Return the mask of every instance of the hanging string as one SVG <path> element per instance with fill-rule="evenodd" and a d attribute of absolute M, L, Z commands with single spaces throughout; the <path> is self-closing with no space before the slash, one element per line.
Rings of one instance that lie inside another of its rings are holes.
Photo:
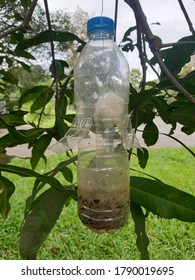
<path fill-rule="evenodd" d="M 116 0 L 115 3 L 115 16 L 114 14 L 115 22 L 115 36 L 114 40 L 116 41 L 116 35 L 117 25 L 118 11 L 118 0 Z"/>
<path fill-rule="evenodd" d="M 101 17 L 103 15 L 104 7 L 104 0 L 102 0 L 101 13 Z"/>

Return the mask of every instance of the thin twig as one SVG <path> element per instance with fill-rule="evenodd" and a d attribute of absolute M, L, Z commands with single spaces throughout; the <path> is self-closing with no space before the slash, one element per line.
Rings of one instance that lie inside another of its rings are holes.
<path fill-rule="evenodd" d="M 182 0 L 178 0 L 180 7 L 184 15 L 189 27 L 189 29 L 193 35 L 195 35 L 195 31 L 193 27 L 193 25 L 186 10 Z"/>
<path fill-rule="evenodd" d="M 133 10 L 136 18 L 138 18 L 141 26 L 142 27 L 142 31 L 146 36 L 149 43 L 149 46 L 153 54 L 161 68 L 161 69 L 175 86 L 177 87 L 179 91 L 187 97 L 191 102 L 195 104 L 195 98 L 184 88 L 183 87 L 171 73 L 167 67 L 164 63 L 161 57 L 160 52 L 161 45 L 156 40 L 147 22 L 147 20 L 139 1 L 140 0 L 124 0 Z"/>
<path fill-rule="evenodd" d="M 38 0 L 34 0 L 31 5 L 23 21 L 23 23 L 18 26 L 16 26 L 12 27 L 7 30 L 3 32 L 1 31 L 0 35 L 0 39 L 1 39 L 15 32 L 20 30 L 21 31 L 25 33 L 29 27 L 29 24 L 31 20 L 34 10 L 37 4 Z"/>

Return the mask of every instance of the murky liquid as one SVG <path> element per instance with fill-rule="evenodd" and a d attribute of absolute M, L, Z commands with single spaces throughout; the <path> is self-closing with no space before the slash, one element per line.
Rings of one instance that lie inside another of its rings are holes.
<path fill-rule="evenodd" d="M 78 166 L 78 176 L 79 180 L 78 185 L 78 206 L 79 216 L 82 222 L 88 227 L 94 231 L 99 233 L 108 232 L 114 232 L 126 224 L 128 218 L 129 210 L 129 194 L 130 190 L 129 185 L 129 173 L 127 163 L 126 161 L 118 159 L 120 164 L 116 165 L 115 167 L 109 168 L 90 168 L 86 167 Z"/>

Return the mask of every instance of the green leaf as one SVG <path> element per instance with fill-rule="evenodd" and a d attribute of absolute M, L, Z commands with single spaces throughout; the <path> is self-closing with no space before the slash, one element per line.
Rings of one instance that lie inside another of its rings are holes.
<path fill-rule="evenodd" d="M 18 85 L 18 81 L 17 77 L 16 77 L 11 73 L 8 71 L 0 70 L 0 74 L 1 74 L 3 75 L 2 80 L 3 80 L 12 84 Z"/>
<path fill-rule="evenodd" d="M 31 67 L 27 64 L 17 59 L 15 60 L 27 71 L 31 73 Z"/>
<path fill-rule="evenodd" d="M 0 115 L 0 119 L 4 121 L 0 123 L 0 128 L 7 128 L 6 124 L 10 125 L 15 126 L 25 125 L 27 123 L 24 121 L 24 117 L 28 112 L 26 111 L 19 110 L 17 111 L 13 111 L 9 113 Z"/>
<path fill-rule="evenodd" d="M 56 178 L 45 175 L 42 175 L 30 169 L 12 165 L 0 164 L 0 170 L 2 171 L 11 173 L 16 174 L 23 177 L 33 177 L 38 179 L 43 182 L 48 184 L 54 188 L 60 191 L 64 191 L 64 192 L 69 194 L 68 190 L 67 192 L 66 190 Z"/>
<path fill-rule="evenodd" d="M 14 61 L 12 61 L 14 60 L 8 57 L 5 57 L 6 63 L 7 63 L 9 68 L 11 68 L 13 64 Z"/>
<path fill-rule="evenodd" d="M 145 168 L 146 167 L 149 156 L 148 150 L 144 148 L 140 149 L 137 149 L 137 151 L 138 161 L 141 168 Z"/>
<path fill-rule="evenodd" d="M 149 211 L 161 217 L 168 219 L 176 218 L 182 221 L 191 222 L 195 222 L 195 197 L 176 188 L 158 181 L 151 180 L 146 178 L 131 176 L 131 200 L 135 203 L 145 208 Z"/>
<path fill-rule="evenodd" d="M 194 92 L 195 84 L 195 71 L 193 71 L 187 75 L 183 80 L 182 86 L 193 95 L 195 95 L 195 90 Z"/>
<path fill-rule="evenodd" d="M 15 54 L 17 57 L 21 57 L 29 59 L 31 59 L 35 60 L 35 57 L 30 53 L 24 50 L 17 50 L 16 49 Z"/>
<path fill-rule="evenodd" d="M 14 12 L 14 16 L 16 20 L 17 21 L 24 21 L 24 18 L 21 14 L 16 11 Z"/>
<path fill-rule="evenodd" d="M 41 137 L 37 139 L 33 146 L 32 152 L 32 156 L 30 161 L 33 170 L 35 169 L 41 157 L 42 158 L 43 158 L 46 164 L 46 158 L 44 154 L 45 151 L 49 145 L 51 141 L 51 136 L 47 134 L 46 135 L 42 135 Z"/>
<path fill-rule="evenodd" d="M 168 115 L 169 106 L 164 98 L 164 96 L 153 96 L 150 100 L 150 102 L 152 102 L 157 110 L 162 120 L 166 123 L 170 123 L 169 114 Z"/>
<path fill-rule="evenodd" d="M 57 113 L 56 117 L 55 126 L 57 129 L 58 133 L 61 139 L 63 137 L 68 129 L 68 127 L 66 123 L 64 121 L 64 117 L 66 114 L 67 104 L 68 106 L 67 97 L 63 94 L 60 95 L 59 103 L 58 107 L 56 109 L 56 113 Z"/>
<path fill-rule="evenodd" d="M 171 48 L 164 51 L 164 58 L 165 56 L 164 62 L 172 74 L 173 73 L 178 74 L 183 66 L 190 60 L 190 57 L 194 51 L 195 45 L 195 44 L 185 44 L 181 45 L 177 45 Z M 183 41 L 187 42 L 190 41 L 194 41 L 195 43 L 195 36 L 188 36 L 183 38 L 178 42 L 183 42 Z"/>
<path fill-rule="evenodd" d="M 4 221 L 7 217 L 8 213 L 10 209 L 10 205 L 9 200 L 11 196 L 14 192 L 15 191 L 15 187 L 13 183 L 9 180 L 6 178 L 2 176 L 0 176 L 0 213 Z"/>
<path fill-rule="evenodd" d="M 9 126 L 6 128 L 9 130 L 9 134 L 7 134 L 4 136 L 0 138 L 0 147 L 6 148 L 7 147 L 13 147 L 18 145 L 27 143 L 31 144 L 41 135 L 42 135 L 45 130 L 41 128 L 36 128 L 25 130 L 16 130 L 15 127 Z"/>
<path fill-rule="evenodd" d="M 19 100 L 19 106 L 21 107 L 23 104 L 33 100 L 35 100 L 41 95 L 46 95 L 47 93 L 50 89 L 48 86 L 42 85 L 40 86 L 36 86 L 32 88 L 27 90 L 24 92 Z"/>
<path fill-rule="evenodd" d="M 75 114 L 67 114 L 64 116 L 64 120 L 69 121 L 67 122 L 72 123 L 75 118 Z"/>
<path fill-rule="evenodd" d="M 4 153 L 0 152 L 0 163 L 5 164 L 9 163 L 15 156 L 10 156 Z"/>
<path fill-rule="evenodd" d="M 53 189 L 49 189 L 42 194 L 35 200 L 33 204 L 33 208 L 29 215 L 26 218 L 23 226 L 21 230 L 20 243 L 19 247 L 22 258 L 27 259 L 36 259 L 37 252 L 44 241 L 54 226 L 62 210 L 65 203 L 68 198 L 68 196 L 61 192 Z"/>
<path fill-rule="evenodd" d="M 12 44 L 16 44 L 23 40 L 24 36 L 24 33 L 20 31 L 16 32 L 11 33 L 10 39 L 10 43 Z"/>
<path fill-rule="evenodd" d="M 141 259 L 144 260 L 148 260 L 149 258 L 148 248 L 149 242 L 148 236 L 147 236 L 145 228 L 145 222 L 146 218 L 144 214 L 143 213 L 141 206 L 140 206 L 133 202 L 131 202 L 130 205 L 132 217 L 134 221 L 135 225 L 135 230 L 137 237 L 136 243 L 139 250 L 141 254 Z"/>
<path fill-rule="evenodd" d="M 0 5 L 3 6 L 5 5 L 5 0 L 0 0 Z"/>
<path fill-rule="evenodd" d="M 151 146 L 155 144 L 157 142 L 159 134 L 158 128 L 153 121 L 149 122 L 148 122 L 145 127 L 143 132 L 143 136 L 142 134 L 145 143 L 147 146 Z"/>
<path fill-rule="evenodd" d="M 173 109 L 169 114 L 169 118 L 174 121 L 178 122 L 188 127 L 190 127 L 195 128 L 195 104 L 190 103 L 188 104 L 183 103 L 182 105 L 177 107 L 178 108 L 173 108 Z"/>
<path fill-rule="evenodd" d="M 137 29 L 137 26 L 132 26 L 134 27 L 130 27 L 125 33 L 123 37 L 122 42 L 123 42 L 129 39 L 128 37 L 132 34 L 130 33 L 134 31 Z"/>
<path fill-rule="evenodd" d="M 68 182 L 72 183 L 73 181 L 73 174 L 70 168 L 66 167 L 64 167 L 61 171 L 64 177 Z"/>
<path fill-rule="evenodd" d="M 54 62 L 53 60 L 49 68 L 49 69 L 51 73 L 53 78 L 57 79 L 59 81 L 63 80 L 65 77 L 64 70 L 64 66 L 63 66 L 64 64 L 62 62 L 64 61 L 60 60 L 55 60 Z M 66 65 L 68 65 L 67 62 Z M 65 63 L 65 61 L 63 62 Z"/>
<path fill-rule="evenodd" d="M 44 108 L 45 105 L 52 99 L 54 92 L 51 88 L 46 89 L 48 90 L 42 92 L 33 103 L 30 108 L 30 112 L 33 113 L 42 108 Z"/>
<path fill-rule="evenodd" d="M 31 0 L 21 0 L 21 3 L 24 8 L 26 8 L 30 7 L 31 3 Z"/>
<path fill-rule="evenodd" d="M 155 95 L 155 94 L 160 92 L 155 89 L 153 90 L 145 91 L 141 93 L 135 93 L 131 95 L 130 96 L 129 108 L 129 112 L 130 112 L 134 109 L 142 105 L 146 102 L 151 98 L 151 96 Z"/>
<path fill-rule="evenodd" d="M 29 39 L 24 40 L 19 43 L 16 48 L 16 50 L 24 50 L 28 48 L 32 47 L 45 43 L 50 42 L 50 40 L 49 31 L 44 31 L 42 32 L 41 32 L 35 36 Z M 72 33 L 68 32 L 52 31 L 52 36 L 54 41 L 62 42 L 75 41 L 83 45 L 85 43 L 79 37 Z"/>
<path fill-rule="evenodd" d="M 126 52 L 133 51 L 135 47 L 134 46 L 132 42 L 126 44 L 122 47 L 122 51 Z"/>

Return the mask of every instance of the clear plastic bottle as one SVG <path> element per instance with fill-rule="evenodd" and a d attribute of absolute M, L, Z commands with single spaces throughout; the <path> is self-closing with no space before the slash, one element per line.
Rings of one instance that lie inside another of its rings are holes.
<path fill-rule="evenodd" d="M 126 59 L 114 41 L 114 23 L 112 19 L 105 17 L 96 17 L 89 20 L 87 26 L 87 30 L 89 41 L 82 51 L 76 62 L 75 69 L 75 92 L 77 136 L 79 139 L 79 148 L 77 172 L 78 178 L 78 210 L 81 221 L 88 227 L 94 231 L 99 233 L 108 232 L 113 232 L 122 227 L 127 222 L 129 211 L 129 166 L 128 155 L 124 143 L 127 137 L 129 90 L 129 66 Z"/>

